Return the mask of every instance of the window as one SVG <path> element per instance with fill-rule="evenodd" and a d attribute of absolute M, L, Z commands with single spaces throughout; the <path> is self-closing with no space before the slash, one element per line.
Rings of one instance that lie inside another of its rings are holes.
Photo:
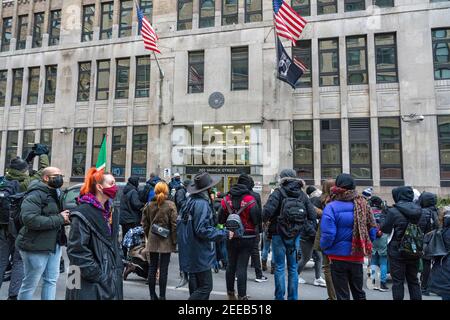
<path fill-rule="evenodd" d="M 450 180 L 450 116 L 446 115 L 446 116 L 437 116 L 438 126 L 439 149 L 440 167 L 440 180 Z"/>
<path fill-rule="evenodd" d="M 376 72 L 377 83 L 393 83 L 398 82 L 397 63 L 396 40 L 396 36 L 394 32 L 390 34 L 375 34 Z"/>
<path fill-rule="evenodd" d="M 132 158 L 131 175 L 135 176 L 146 177 L 147 157 L 148 126 L 137 126 L 133 128 L 133 141 Z"/>
<path fill-rule="evenodd" d="M 16 49 L 18 50 L 25 49 L 26 47 L 27 30 L 28 26 L 28 15 L 18 16 L 18 23 L 17 38 Z"/>
<path fill-rule="evenodd" d="M 141 57 L 136 57 L 136 88 L 135 97 L 140 98 L 149 97 L 150 83 L 150 56 L 145 56 Z"/>
<path fill-rule="evenodd" d="M 95 12 L 95 5 L 85 5 L 87 6 L 83 6 L 83 15 L 82 36 L 82 42 L 91 41 L 93 40 Z"/>
<path fill-rule="evenodd" d="M 238 0 L 222 0 L 222 25 L 226 25 L 237 24 L 238 22 Z"/>
<path fill-rule="evenodd" d="M 199 28 L 212 27 L 214 26 L 215 18 L 215 1 L 213 0 L 199 0 L 200 7 L 199 22 Z"/>
<path fill-rule="evenodd" d="M 29 74 L 28 93 L 28 97 L 27 104 L 30 105 L 36 105 L 38 102 L 39 87 L 40 73 L 40 67 L 32 67 L 34 68 L 29 68 Z"/>
<path fill-rule="evenodd" d="M 17 157 L 18 147 L 18 131 L 8 131 L 7 134 L 6 156 L 5 161 L 5 168 L 9 167 L 10 163 L 11 160 Z"/>
<path fill-rule="evenodd" d="M 7 51 L 9 51 L 10 47 L 10 43 L 12 36 L 12 18 L 3 18 L 2 35 L 1 50 L 2 52 Z"/>
<path fill-rule="evenodd" d="M 22 91 L 23 79 L 23 69 L 13 69 L 13 85 L 12 89 L 11 106 L 20 106 L 21 104 Z"/>
<path fill-rule="evenodd" d="M 322 14 L 326 14 L 337 13 L 337 0 L 317 0 L 318 14 L 318 15 Z"/>
<path fill-rule="evenodd" d="M 373 0 L 373 4 L 379 7 L 394 7 L 394 0 Z"/>
<path fill-rule="evenodd" d="M 381 180 L 399 180 L 403 179 L 402 168 L 402 157 L 401 134 L 400 117 L 383 117 L 378 119 L 379 123 L 379 134 L 380 156 L 380 176 Z"/>
<path fill-rule="evenodd" d="M 92 166 L 95 167 L 96 163 L 97 163 L 98 157 L 103 139 L 107 132 L 107 128 L 105 127 L 101 127 L 97 128 L 94 128 L 93 133 L 93 140 L 92 161 Z"/>
<path fill-rule="evenodd" d="M 74 177 L 81 177 L 85 175 L 86 160 L 87 148 L 87 128 L 76 128 L 74 131 L 73 155 L 72 158 L 72 171 L 71 175 Z"/>
<path fill-rule="evenodd" d="M 5 106 L 6 98 L 5 100 L 6 95 L 7 81 L 7 70 L 1 70 L 0 73 L 0 107 L 4 107 Z"/>
<path fill-rule="evenodd" d="M 314 165 L 313 142 L 313 124 L 312 120 L 300 120 L 298 121 L 294 121 L 294 168 L 299 174 L 301 178 L 308 179 L 314 179 Z"/>
<path fill-rule="evenodd" d="M 110 63 L 109 59 L 104 61 L 98 61 L 97 64 L 97 83 L 96 100 L 108 100 L 109 96 L 109 91 L 110 69 Z"/>
<path fill-rule="evenodd" d="M 149 21 L 151 22 L 153 17 L 153 0 L 141 0 L 140 3 L 140 8 L 145 16 L 146 16 Z M 140 34 L 140 30 L 138 30 L 139 35 Z"/>
<path fill-rule="evenodd" d="M 302 41 L 297 41 L 296 45 L 292 47 L 292 56 L 298 59 L 308 68 L 306 72 L 305 71 L 296 84 L 296 87 L 312 87 L 312 78 L 311 67 L 312 63 L 311 56 L 311 40 L 300 40 Z"/>
<path fill-rule="evenodd" d="M 125 177 L 126 150 L 127 132 L 127 127 L 113 127 L 112 148 L 112 154 L 111 169 L 111 173 L 116 177 Z"/>
<path fill-rule="evenodd" d="M 77 101 L 89 101 L 90 95 L 90 91 L 91 69 L 91 62 L 80 62 L 78 66 L 78 86 Z"/>
<path fill-rule="evenodd" d="M 292 8 L 300 15 L 303 17 L 304 16 L 309 16 L 311 15 L 310 11 L 310 0 L 292 0 L 291 3 Z"/>
<path fill-rule="evenodd" d="M 372 180 L 371 149 L 371 143 L 370 118 L 360 118 L 358 119 L 349 119 L 349 134 L 350 156 L 350 172 L 353 177 L 358 180 Z"/>
<path fill-rule="evenodd" d="M 115 98 L 118 99 L 127 99 L 129 95 L 129 81 L 130 63 L 130 59 L 128 58 L 126 59 L 117 59 L 116 62 L 116 83 Z"/>
<path fill-rule="evenodd" d="M 55 101 L 56 88 L 57 78 L 57 68 L 56 64 L 51 66 L 46 66 L 46 75 L 44 101 L 44 103 L 54 103 Z"/>
<path fill-rule="evenodd" d="M 354 37 L 346 37 L 347 67 L 347 85 L 368 84 L 367 59 L 366 36 L 358 36 Z"/>
<path fill-rule="evenodd" d="M 177 26 L 177 30 L 185 30 L 192 29 L 193 4 L 193 0 L 178 0 L 178 13 Z"/>
<path fill-rule="evenodd" d="M 339 49 L 338 38 L 330 39 L 319 40 L 319 70 L 320 86 L 338 86 L 340 82 L 339 81 Z"/>
<path fill-rule="evenodd" d="M 120 16 L 119 33 L 119 37 L 127 37 L 131 36 L 132 24 L 133 1 L 130 1 L 126 0 L 128 1 L 121 1 L 120 4 Z"/>
<path fill-rule="evenodd" d="M 50 163 L 51 163 L 52 146 L 52 142 L 53 130 L 51 129 L 44 129 L 46 130 L 41 130 L 40 143 L 47 145 L 48 147 L 49 152 L 48 155 Z"/>
<path fill-rule="evenodd" d="M 450 28 L 445 29 L 438 29 L 432 30 L 433 50 L 434 70 L 435 80 L 450 79 Z"/>
<path fill-rule="evenodd" d="M 238 90 L 248 90 L 248 47 L 239 47 L 237 48 L 231 48 L 231 91 Z"/>
<path fill-rule="evenodd" d="M 49 46 L 56 45 L 58 45 L 60 40 L 60 36 L 61 18 L 61 10 L 54 10 L 56 11 L 51 11 L 50 16 L 49 38 Z"/>
<path fill-rule="evenodd" d="M 34 146 L 35 142 L 35 131 L 33 130 L 25 130 L 24 132 L 22 148 L 22 159 L 26 159 L 26 158 L 31 150 L 32 152 L 32 147 Z"/>
<path fill-rule="evenodd" d="M 35 13 L 34 16 L 33 38 L 32 43 L 32 47 L 34 48 L 41 47 L 42 45 L 42 37 L 44 25 L 44 13 L 42 12 L 40 13 Z"/>
<path fill-rule="evenodd" d="M 345 10 L 345 12 L 363 10 L 365 10 L 365 0 L 345 0 L 344 4 Z"/>
<path fill-rule="evenodd" d="M 204 91 L 204 51 L 197 51 L 195 52 L 189 52 L 188 61 L 189 66 L 188 67 L 188 93 L 200 93 Z"/>
<path fill-rule="evenodd" d="M 258 22 L 263 20 L 262 5 L 262 0 L 245 0 L 245 23 Z"/>
<path fill-rule="evenodd" d="M 113 2 L 108 2 L 106 3 L 102 3 L 101 8 L 101 17 L 100 36 L 100 40 L 107 39 L 111 39 L 112 35 L 113 13 L 113 6 L 114 8 Z"/>
<path fill-rule="evenodd" d="M 341 145 L 341 124 L 340 119 L 328 119 L 326 120 L 321 120 L 321 170 L 322 179 L 334 178 L 342 172 Z"/>

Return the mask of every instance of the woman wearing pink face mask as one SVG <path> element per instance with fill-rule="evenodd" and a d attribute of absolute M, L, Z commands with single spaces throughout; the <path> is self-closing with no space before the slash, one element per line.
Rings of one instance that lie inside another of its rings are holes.
<path fill-rule="evenodd" d="M 87 174 L 78 199 L 79 206 L 70 213 L 71 225 L 67 248 L 67 252 L 70 262 L 70 266 L 66 291 L 66 299 L 71 300 L 123 300 L 123 289 L 122 276 L 123 266 L 120 246 L 118 238 L 119 226 L 119 213 L 113 211 L 113 201 L 118 190 L 114 178 L 111 174 L 91 168 Z"/>

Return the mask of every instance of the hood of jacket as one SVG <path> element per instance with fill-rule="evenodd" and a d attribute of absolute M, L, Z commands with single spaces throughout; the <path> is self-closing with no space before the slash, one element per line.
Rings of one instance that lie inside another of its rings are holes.
<path fill-rule="evenodd" d="M 410 222 L 416 224 L 418 223 L 421 217 L 422 213 L 422 208 L 416 204 L 412 202 L 401 201 L 397 203 L 396 202 L 395 206 L 407 219 Z"/>
<path fill-rule="evenodd" d="M 15 180 L 20 182 L 24 181 L 28 176 L 29 178 L 28 171 L 25 172 L 17 170 L 17 169 L 8 168 L 6 173 L 5 178 L 9 180 Z"/>
<path fill-rule="evenodd" d="M 232 186 L 229 193 L 230 193 L 232 197 L 239 197 L 250 193 L 249 189 L 248 188 L 245 184 L 236 184 Z"/>
<path fill-rule="evenodd" d="M 45 193 L 49 193 L 50 191 L 50 189 L 47 184 L 46 184 L 40 180 L 35 180 L 31 182 L 27 191 L 29 192 L 37 190 L 41 191 Z"/>
<path fill-rule="evenodd" d="M 423 192 L 419 198 L 419 203 L 422 208 L 424 208 L 436 206 L 437 202 L 437 195 L 429 192 Z"/>
<path fill-rule="evenodd" d="M 286 191 L 287 195 L 291 196 L 292 197 L 299 197 L 302 193 L 301 188 L 303 187 L 304 183 L 303 179 L 289 177 L 285 177 L 280 180 L 281 187 Z"/>
<path fill-rule="evenodd" d="M 135 186 L 129 182 L 125 185 L 125 186 L 123 190 L 123 194 L 125 195 L 126 194 L 133 190 L 137 190 L 136 186 Z"/>
<path fill-rule="evenodd" d="M 392 191 L 392 195 L 395 203 L 402 201 L 405 202 L 412 202 L 414 199 L 414 192 L 412 188 L 412 187 L 405 186 L 401 186 L 401 187 L 394 188 Z"/>

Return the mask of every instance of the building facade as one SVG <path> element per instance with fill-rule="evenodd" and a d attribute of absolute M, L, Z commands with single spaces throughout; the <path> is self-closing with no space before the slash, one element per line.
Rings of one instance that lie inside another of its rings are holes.
<path fill-rule="evenodd" d="M 134 1 L 126 0 L 4 0 L 0 9 L 1 22 L 0 83 L 0 175 L 12 157 L 26 155 L 34 142 L 51 144 L 51 164 L 62 169 L 68 182 L 80 182 L 87 169 L 95 162 L 104 133 L 108 136 L 108 169 L 120 179 L 132 174 L 148 177 L 151 171 L 163 175 L 166 168 L 189 177 L 202 170 L 223 177 L 218 189 L 227 190 L 242 171 L 254 175 L 258 190 L 268 191 L 277 178 L 276 173 L 283 168 L 293 168 L 310 184 L 319 185 L 322 179 L 344 172 L 351 172 L 360 186 L 373 186 L 376 192 L 388 194 L 393 186 L 406 184 L 447 195 L 450 187 L 450 1 L 408 0 L 292 0 L 291 4 L 309 22 L 296 45 L 283 41 L 286 50 L 301 60 L 308 68 L 295 89 L 276 79 L 276 56 L 272 17 L 272 0 L 139 0 L 140 6 L 156 29 L 162 54 L 156 59 L 142 46 Z"/>

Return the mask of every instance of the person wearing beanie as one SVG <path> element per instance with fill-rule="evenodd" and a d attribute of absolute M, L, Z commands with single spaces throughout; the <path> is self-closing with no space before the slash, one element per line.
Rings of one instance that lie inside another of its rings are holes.
<path fill-rule="evenodd" d="M 362 192 L 362 196 L 366 198 L 367 200 L 371 198 L 372 197 L 373 189 L 374 188 L 370 187 L 366 189 Z"/>
<path fill-rule="evenodd" d="M 363 289 L 363 271 L 364 257 L 372 255 L 372 242 L 376 236 L 376 223 L 365 198 L 357 194 L 353 177 L 349 174 L 343 173 L 336 178 L 335 186 L 331 188 L 331 197 L 332 201 L 324 208 L 321 223 L 321 233 L 320 246 L 331 262 L 331 271 L 333 283 L 337 298 L 337 300 L 350 300 L 350 291 L 354 300 L 366 300 L 366 295 Z"/>
<path fill-rule="evenodd" d="M 285 266 L 287 259 L 288 277 L 288 285 L 287 296 L 288 300 L 298 300 L 298 275 L 297 270 L 298 266 L 297 257 L 297 253 L 299 249 L 299 240 L 302 235 L 299 232 L 305 228 L 298 229 L 298 225 L 291 225 L 290 230 L 284 229 L 285 225 L 281 224 L 283 233 L 279 233 L 278 223 L 278 219 L 282 213 L 282 204 L 293 198 L 299 200 L 306 209 L 305 216 L 306 220 L 304 224 L 310 225 L 316 223 L 316 213 L 315 208 L 306 194 L 302 191 L 302 187 L 305 185 L 303 180 L 299 178 L 294 170 L 290 169 L 285 169 L 280 172 L 279 187 L 274 190 L 270 195 L 263 209 L 263 218 L 264 222 L 270 222 L 268 230 L 269 235 L 272 239 L 272 257 L 275 267 L 274 278 L 275 276 L 275 300 L 284 300 L 286 295 Z M 291 237 L 287 238 L 285 233 L 288 232 Z"/>

